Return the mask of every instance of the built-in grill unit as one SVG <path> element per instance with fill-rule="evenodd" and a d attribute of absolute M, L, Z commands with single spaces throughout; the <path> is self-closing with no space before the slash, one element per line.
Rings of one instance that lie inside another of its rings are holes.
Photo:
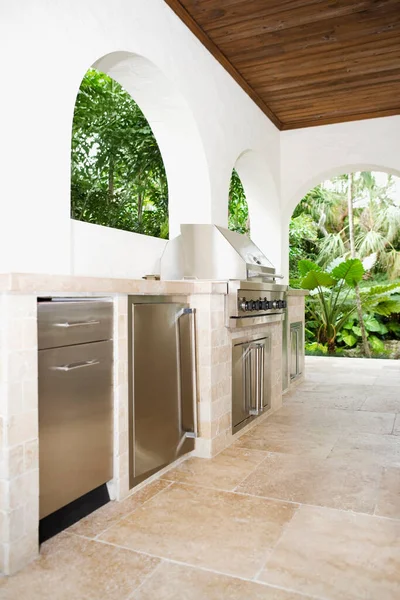
<path fill-rule="evenodd" d="M 215 225 L 181 225 L 181 235 L 168 243 L 161 261 L 161 278 L 165 280 L 199 279 L 227 282 L 228 288 L 225 304 L 225 324 L 232 332 L 232 432 L 236 433 L 253 419 L 271 408 L 271 372 L 272 335 L 270 328 L 257 329 L 264 324 L 283 321 L 285 317 L 287 286 L 275 282 L 282 277 L 277 275 L 273 266 L 260 250 L 248 237 Z"/>
<path fill-rule="evenodd" d="M 228 281 L 228 293 L 226 301 L 226 325 L 232 328 L 266 323 L 281 320 L 286 307 L 285 293 L 287 286 L 275 282 L 282 277 L 276 274 L 275 268 L 256 245 L 248 237 L 218 226 L 209 224 L 181 224 L 181 235 L 175 238 L 168 243 L 161 261 L 161 279 L 168 280 L 196 279 L 203 280 Z"/>

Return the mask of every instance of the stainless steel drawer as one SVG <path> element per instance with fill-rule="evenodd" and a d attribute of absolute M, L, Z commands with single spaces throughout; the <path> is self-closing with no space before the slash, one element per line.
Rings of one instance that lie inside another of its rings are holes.
<path fill-rule="evenodd" d="M 112 339 L 112 302 L 107 300 L 77 300 L 58 300 L 38 302 L 38 350 Z"/>
<path fill-rule="evenodd" d="M 110 480 L 113 475 L 113 411 L 112 388 L 112 341 L 107 341 L 70 347 L 50 349 L 39 351 L 39 407 L 40 519 Z"/>

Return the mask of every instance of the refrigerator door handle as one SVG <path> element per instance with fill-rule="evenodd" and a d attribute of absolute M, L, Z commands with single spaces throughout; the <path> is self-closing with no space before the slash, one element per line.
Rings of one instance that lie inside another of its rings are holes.
<path fill-rule="evenodd" d="M 189 308 L 183 308 L 177 318 L 179 328 L 179 319 L 186 314 L 189 318 L 189 329 L 188 333 L 189 339 L 184 340 L 188 348 L 190 355 L 189 359 L 190 363 L 190 377 L 189 377 L 191 392 L 190 404 L 191 408 L 192 426 L 190 430 L 185 428 L 183 410 L 183 404 L 187 398 L 184 390 L 182 390 L 183 371 L 182 366 L 182 337 L 178 333 L 178 363 L 179 367 L 178 372 L 179 376 L 180 400 L 180 426 L 183 436 L 178 447 L 178 452 L 186 438 L 198 438 L 197 399 L 196 361 L 196 344 L 195 321 L 195 309 Z M 187 372 L 183 375 L 188 376 Z"/>

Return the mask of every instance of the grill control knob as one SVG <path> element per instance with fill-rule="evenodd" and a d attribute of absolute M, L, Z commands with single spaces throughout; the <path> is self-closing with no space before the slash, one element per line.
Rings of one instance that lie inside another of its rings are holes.
<path fill-rule="evenodd" d="M 282 301 L 281 300 L 277 300 L 276 304 L 276 308 L 280 309 L 283 308 L 282 303 Z"/>
<path fill-rule="evenodd" d="M 261 308 L 261 304 L 260 300 L 256 300 L 256 302 L 255 300 L 253 304 L 254 306 L 254 310 L 259 311 Z"/>
<path fill-rule="evenodd" d="M 239 303 L 239 310 L 246 311 L 246 305 L 247 303 L 245 298 L 240 298 Z"/>
<path fill-rule="evenodd" d="M 287 308 L 287 302 L 288 301 L 284 300 L 282 302 L 282 308 Z"/>
<path fill-rule="evenodd" d="M 246 301 L 246 309 L 244 310 L 248 311 L 252 311 L 253 309 L 253 302 L 251 301 Z"/>
<path fill-rule="evenodd" d="M 268 310 L 269 308 L 269 303 L 267 299 L 265 297 L 264 300 L 262 302 L 262 310 Z"/>
<path fill-rule="evenodd" d="M 270 306 L 272 309 L 276 309 L 277 307 L 277 301 L 273 300 L 274 301 L 270 302 Z"/>

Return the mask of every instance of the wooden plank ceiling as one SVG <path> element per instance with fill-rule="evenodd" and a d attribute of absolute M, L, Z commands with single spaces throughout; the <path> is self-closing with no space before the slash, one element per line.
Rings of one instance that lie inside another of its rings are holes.
<path fill-rule="evenodd" d="M 275 124 L 281 130 L 369 118 L 400 114 L 400 0 L 164 0 L 176 13 Z"/>

